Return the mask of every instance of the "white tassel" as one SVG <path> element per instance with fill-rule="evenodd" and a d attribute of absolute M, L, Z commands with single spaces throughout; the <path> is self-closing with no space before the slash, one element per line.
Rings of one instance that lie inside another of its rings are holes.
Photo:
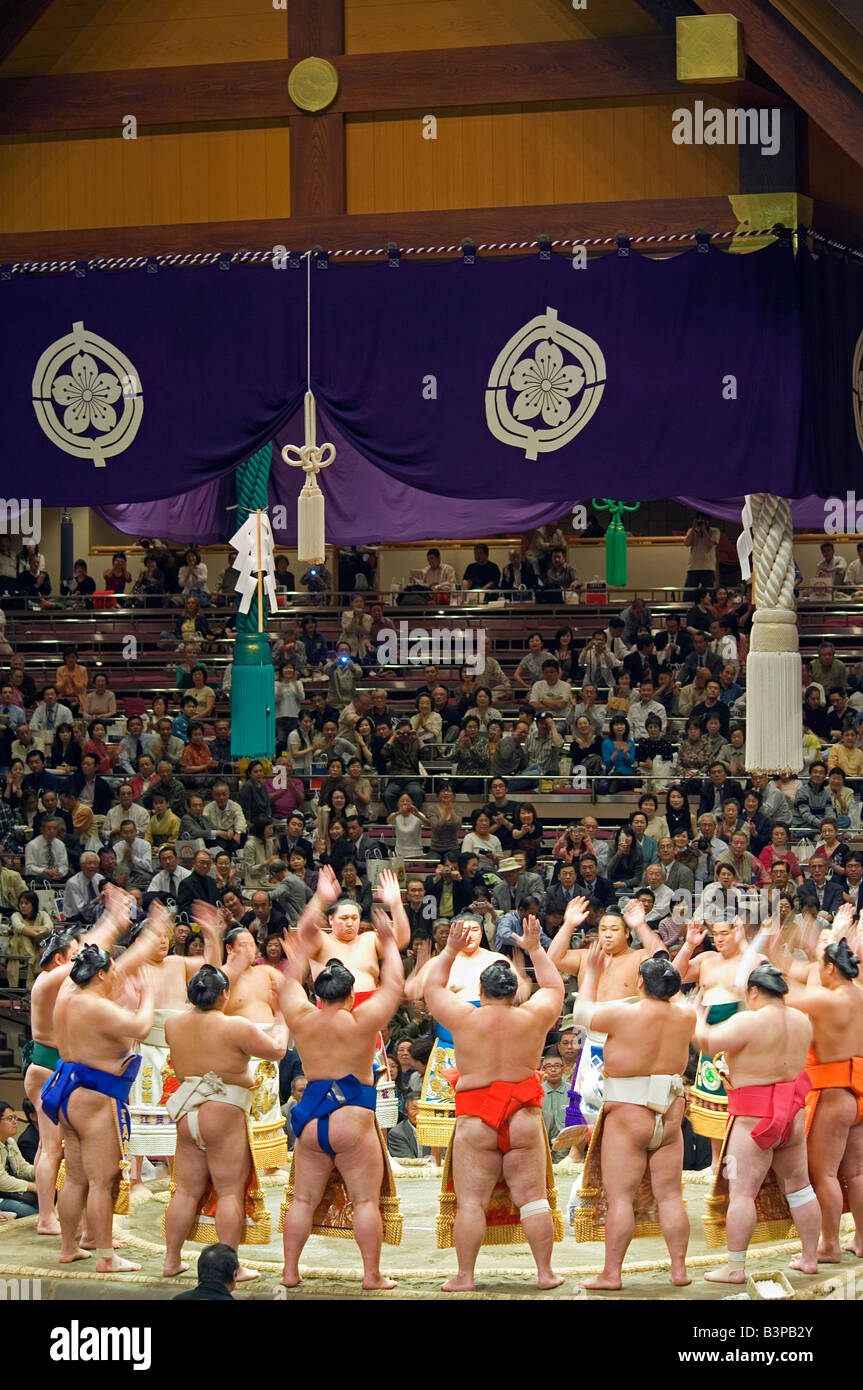
<path fill-rule="evenodd" d="M 304 400 L 305 441 L 302 446 L 287 445 L 282 450 L 282 460 L 291 466 L 300 466 L 305 470 L 306 478 L 298 500 L 298 560 L 303 563 L 322 564 L 325 558 L 325 500 L 315 475 L 334 460 L 336 453 L 334 445 L 328 442 L 318 447 L 316 436 L 316 404 L 312 391 L 307 391 Z"/>

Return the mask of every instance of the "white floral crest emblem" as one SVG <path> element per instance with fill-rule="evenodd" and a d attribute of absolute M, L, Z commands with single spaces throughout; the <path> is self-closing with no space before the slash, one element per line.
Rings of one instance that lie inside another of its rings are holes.
<path fill-rule="evenodd" d="M 32 386 L 33 406 L 40 426 L 47 437 L 63 451 L 103 468 L 107 458 L 123 452 L 135 439 L 143 414 L 143 396 L 137 371 L 127 357 L 105 339 L 85 329 L 83 322 L 75 322 L 71 333 L 59 339 L 43 352 L 35 369 Z"/>
<path fill-rule="evenodd" d="M 503 442 L 524 449 L 526 459 L 536 459 L 540 453 L 556 451 L 575 437 L 587 424 L 598 407 L 605 387 L 606 367 L 602 351 L 593 339 L 559 320 L 557 310 L 549 306 L 544 314 L 532 319 L 507 342 L 494 363 L 486 390 L 486 419 L 491 433 Z M 565 363 L 564 352 L 574 361 Z"/>

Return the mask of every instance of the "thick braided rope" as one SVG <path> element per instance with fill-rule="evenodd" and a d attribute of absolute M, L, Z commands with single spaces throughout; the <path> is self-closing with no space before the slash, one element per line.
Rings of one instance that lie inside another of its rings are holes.
<path fill-rule="evenodd" d="M 751 494 L 752 516 L 754 595 L 757 608 L 794 610 L 793 527 L 789 500 L 770 494 Z"/>
<path fill-rule="evenodd" d="M 268 486 L 272 457 L 272 443 L 268 443 L 236 470 L 236 487 L 238 507 L 238 526 L 242 526 L 252 511 L 268 508 Z M 247 614 L 237 613 L 236 632 L 258 632 L 257 604 L 256 595 Z M 264 597 L 263 623 L 266 628 L 268 616 L 267 602 Z"/>

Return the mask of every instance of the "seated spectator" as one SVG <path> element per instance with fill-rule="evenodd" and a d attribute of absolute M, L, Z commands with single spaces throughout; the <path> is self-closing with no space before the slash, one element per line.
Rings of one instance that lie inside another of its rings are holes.
<path fill-rule="evenodd" d="M 426 1158 L 432 1153 L 429 1147 L 419 1144 L 417 1133 L 417 1119 L 419 1103 L 418 1095 L 409 1094 L 404 1101 L 404 1118 L 387 1131 L 387 1145 L 390 1156 L 395 1159 L 408 1158 Z M 401 1043 L 400 1048 L 407 1044 Z"/>
<path fill-rule="evenodd" d="M 659 667 L 677 668 L 687 658 L 693 649 L 692 637 L 686 629 L 682 628 L 679 616 L 675 614 L 666 614 L 664 621 L 664 629 L 657 636 L 654 643 Z"/>
<path fill-rule="evenodd" d="M 18 895 L 16 910 L 12 912 L 9 923 L 10 934 L 8 946 L 10 956 L 24 957 L 23 961 L 6 958 L 7 981 L 10 988 L 31 990 L 38 970 L 42 947 L 54 928 L 53 918 L 45 909 L 41 909 L 37 893 L 31 890 L 25 890 Z"/>
<path fill-rule="evenodd" d="M 729 775 L 735 780 L 746 779 L 745 728 L 739 724 L 733 724 L 730 730 L 726 756 Z M 718 730 L 718 721 L 715 721 L 715 716 L 709 716 L 714 722 L 714 727 Z M 710 737 L 710 720 L 707 721 L 708 737 Z M 721 761 L 725 762 L 725 758 L 719 757 Z"/>
<path fill-rule="evenodd" d="M 426 552 L 427 566 L 423 571 L 422 580 L 423 585 L 433 592 L 451 593 L 456 586 L 456 576 L 454 568 L 450 565 L 441 562 L 440 550 L 433 546 Z"/>
<path fill-rule="evenodd" d="M 99 776 L 110 776 L 118 756 L 118 751 L 116 747 L 110 748 L 107 743 L 107 732 L 105 724 L 100 720 L 92 720 L 88 727 L 89 736 L 82 749 L 82 759 L 90 754 L 96 761 L 96 771 Z"/>
<path fill-rule="evenodd" d="M 95 816 L 105 816 L 110 809 L 113 801 L 113 793 L 110 783 L 97 772 L 97 759 L 94 754 L 82 751 L 80 771 L 73 774 L 70 779 L 70 784 L 80 802 L 91 809 Z"/>
<path fill-rule="evenodd" d="M 132 589 L 132 594 L 144 599 L 147 604 L 161 603 L 165 590 L 165 581 L 163 573 L 158 567 L 157 557 L 153 553 L 149 553 L 144 556 L 142 568 L 139 577 L 134 583 Z"/>
<path fill-rule="evenodd" d="M 728 777 L 726 763 L 716 760 L 709 765 L 709 780 L 702 781 L 698 812 L 699 817 L 706 812 L 721 816 L 724 803 L 729 800 L 736 800 L 739 808 L 743 803 L 743 790 L 739 783 Z"/>
<path fill-rule="evenodd" d="M 846 778 L 859 778 L 863 772 L 863 752 L 856 742 L 857 736 L 856 729 L 852 727 L 843 730 L 837 743 L 830 748 L 827 755 L 827 766 L 830 771 L 836 766 L 841 769 Z"/>
<path fill-rule="evenodd" d="M 834 543 L 828 539 L 820 544 L 821 559 L 815 572 L 815 578 L 826 582 L 827 586 L 831 589 L 842 585 L 845 577 L 847 561 L 840 555 L 836 554 Z"/>
<path fill-rule="evenodd" d="M 787 826 L 791 825 L 791 810 L 784 796 L 765 773 L 751 773 L 751 787 L 760 793 L 762 802 L 762 810 L 771 822 Z"/>
<path fill-rule="evenodd" d="M 669 739 L 662 736 L 662 721 L 657 713 L 651 711 L 644 720 L 645 735 L 638 739 L 636 746 L 636 757 L 640 770 L 649 773 L 653 771 L 654 762 L 657 758 L 670 766 L 675 760 L 675 747 Z"/>
<path fill-rule="evenodd" d="M 531 726 L 528 716 L 520 717 L 510 734 L 504 734 L 496 745 L 491 760 L 490 770 L 495 778 L 512 778 L 525 771 L 528 764 L 528 754 L 525 746 Z"/>
<path fill-rule="evenodd" d="M 525 751 L 528 762 L 525 772 L 529 775 L 555 775 L 558 771 L 562 741 L 555 719 L 550 713 L 541 710 L 536 713 L 534 722 L 529 726 L 525 742 Z"/>
<path fill-rule="evenodd" d="M 61 582 L 60 591 L 62 596 L 77 596 L 86 600 L 94 593 L 96 588 L 95 582 L 87 573 L 87 564 L 83 559 L 75 560 L 74 569 L 74 576 L 72 580 Z"/>
<path fill-rule="evenodd" d="M 17 587 L 18 593 L 32 599 L 43 601 L 49 597 L 52 591 L 50 576 L 41 566 L 41 556 L 32 553 L 28 558 L 25 569 L 18 576 Z"/>
<path fill-rule="evenodd" d="M 574 767 L 582 767 L 590 778 L 600 775 L 604 766 L 602 751 L 602 740 L 599 733 L 586 714 L 581 714 L 574 721 L 573 739 L 570 745 L 569 754 Z"/>
<path fill-rule="evenodd" d="M 717 679 L 711 678 L 706 682 L 702 699 L 692 706 L 691 717 L 699 718 L 703 721 L 709 715 L 713 714 L 719 719 L 722 736 L 727 740 L 730 727 L 730 713 L 729 706 L 720 700 L 721 686 Z"/>
<path fill-rule="evenodd" d="M 739 823 L 747 829 L 749 836 L 749 847 L 752 853 L 757 857 L 770 841 L 770 822 L 761 809 L 761 799 L 758 793 L 751 789 L 744 794 L 743 806 Z"/>
<path fill-rule="evenodd" d="M 629 721 L 622 715 L 615 714 L 611 719 L 609 734 L 602 742 L 602 755 L 606 774 L 614 774 L 613 780 L 609 785 L 609 790 L 616 790 L 620 779 L 633 777 L 636 771 L 635 764 L 635 744 L 630 735 Z"/>
<path fill-rule="evenodd" d="M 543 678 L 532 685 L 528 698 L 530 704 L 536 713 L 545 712 L 558 719 L 563 718 L 570 705 L 572 693 L 569 683 L 561 679 L 559 663 L 550 656 L 542 663 Z"/>
<path fill-rule="evenodd" d="M 320 596 L 322 602 L 328 601 L 333 589 L 333 576 L 325 564 L 321 563 L 315 566 L 310 566 L 300 578 L 300 583 L 306 586 L 309 595 L 315 594 Z"/>
<path fill-rule="evenodd" d="M 81 746 L 74 737 L 74 725 L 62 724 L 56 729 L 50 755 L 50 765 L 55 773 L 67 775 L 80 769 L 82 750 Z"/>
<path fill-rule="evenodd" d="M 816 848 L 816 854 L 826 859 L 831 876 L 835 879 L 844 887 L 845 879 L 845 866 L 851 851 L 848 845 L 839 839 L 837 821 L 832 817 L 828 817 L 822 822 L 820 840 Z"/>
<path fill-rule="evenodd" d="M 504 955 L 512 957 L 515 950 L 519 949 L 518 940 L 523 934 L 525 922 L 529 916 L 540 917 L 542 905 L 537 898 L 527 897 L 517 907 L 503 914 L 496 923 L 494 949 Z M 540 930 L 540 939 L 543 949 L 547 950 L 551 940 L 545 931 Z"/>
<path fill-rule="evenodd" d="M 640 848 L 645 866 L 657 861 L 658 855 L 657 841 L 647 833 L 647 815 L 643 810 L 639 809 L 631 814 L 629 818 L 629 826 L 634 837 L 636 845 Z"/>
<path fill-rule="evenodd" d="M 211 717 L 215 704 L 216 697 L 213 689 L 207 682 L 207 668 L 201 664 L 196 664 L 191 670 L 191 685 L 189 693 L 195 702 L 195 716 L 199 719 L 205 720 Z"/>
<path fill-rule="evenodd" d="M 577 571 L 567 563 L 566 550 L 561 547 L 555 547 L 551 553 L 551 561 L 541 578 L 541 586 L 538 596 L 540 602 L 553 603 L 564 603 L 564 595 L 568 593 L 576 593 L 579 584 Z"/>
<path fill-rule="evenodd" d="M 462 845 L 463 854 L 478 856 L 481 868 L 494 868 L 498 861 L 504 857 L 501 843 L 497 836 L 491 833 L 489 817 L 483 810 L 477 810 L 471 817 L 473 828 L 464 838 Z"/>
<path fill-rule="evenodd" d="M 730 707 L 743 693 L 743 688 L 738 682 L 736 677 L 737 667 L 733 664 L 724 664 L 719 672 L 720 698 L 721 702 Z"/>
<path fill-rule="evenodd" d="M 115 877 L 117 883 L 129 890 L 136 889 L 146 892 L 153 876 L 152 859 L 153 842 L 162 843 L 162 838 L 154 836 L 152 819 L 146 837 L 137 836 L 134 820 L 128 819 L 121 823 L 119 837 L 112 846 L 117 862 Z M 165 824 L 168 810 L 164 797 L 160 797 L 156 803 L 163 814 L 159 824 Z M 170 839 L 175 839 L 179 821 L 173 817 L 174 834 Z"/>
<path fill-rule="evenodd" d="M 823 641 L 819 647 L 818 656 L 811 666 L 811 683 L 821 686 L 827 699 L 832 689 L 846 690 L 848 683 L 848 672 L 846 667 L 835 655 L 835 645 L 829 641 Z"/>
<path fill-rule="evenodd" d="M 715 877 L 704 889 L 698 911 L 701 918 L 709 925 L 718 922 L 732 922 L 739 910 L 739 892 L 734 882 L 734 869 L 728 862 L 718 861 L 715 867 Z"/>
<path fill-rule="evenodd" d="M 466 711 L 465 717 L 476 717 L 481 725 L 481 732 L 488 734 L 489 727 L 492 722 L 503 723 L 503 717 L 499 710 L 493 709 L 491 693 L 487 685 L 478 685 L 473 692 L 473 701 Z"/>
<path fill-rule="evenodd" d="M 679 668 L 677 679 L 682 688 L 693 682 L 698 671 L 706 669 L 711 677 L 717 679 L 724 663 L 719 655 L 710 651 L 708 633 L 704 631 L 697 631 L 692 634 L 692 650 Z"/>
<path fill-rule="evenodd" d="M 461 584 L 462 591 L 490 592 L 499 588 L 501 577 L 499 567 L 489 559 L 489 547 L 483 543 L 478 543 L 473 547 L 474 561 L 466 567 Z"/>
<path fill-rule="evenodd" d="M 788 864 L 791 877 L 798 884 L 803 883 L 803 876 L 801 868 L 795 854 L 789 847 L 787 827 L 775 823 L 771 829 L 770 844 L 759 854 L 758 859 L 765 872 L 769 875 L 773 863 L 777 860 L 782 860 Z"/>
<path fill-rule="evenodd" d="M 863 909 L 863 856 L 855 851 L 848 854 L 845 865 L 844 900 L 852 905 L 858 913 Z"/>
<path fill-rule="evenodd" d="M 509 551 L 509 561 L 502 571 L 501 580 L 501 591 L 508 595 L 530 592 L 536 589 L 538 584 L 538 578 L 533 566 L 529 560 L 523 558 L 521 552 L 518 548 L 514 548 Z"/>
<path fill-rule="evenodd" d="M 818 739 L 825 743 L 831 740 L 831 731 L 829 717 L 830 712 L 823 702 L 821 688 L 816 685 L 810 685 L 805 689 L 803 704 L 803 720 L 804 728 L 815 734 Z"/>
<path fill-rule="evenodd" d="M 99 871 L 98 853 L 86 852 L 81 855 L 79 872 L 71 876 L 66 883 L 63 901 L 63 914 L 66 922 L 72 920 L 93 921 L 95 914 L 95 907 L 104 877 Z"/>
<path fill-rule="evenodd" d="M 48 879 L 54 882 L 60 882 L 68 876 L 69 866 L 67 851 L 60 836 L 61 823 L 57 820 L 45 819 L 42 824 L 40 834 L 32 838 L 27 844 L 25 852 L 25 874 L 28 879 Z"/>
<path fill-rule="evenodd" d="M 433 711 L 430 695 L 420 694 L 416 700 L 416 707 L 417 713 L 411 717 L 410 724 L 422 744 L 439 743 L 442 737 L 442 723 L 440 715 Z"/>
<path fill-rule="evenodd" d="M 201 612 L 201 604 L 196 595 L 188 595 L 185 600 L 183 611 L 177 618 L 174 628 L 174 636 L 178 643 L 185 644 L 207 639 L 210 635 L 209 623 L 206 618 Z"/>
<path fill-rule="evenodd" d="M 593 682 L 588 681 L 583 684 L 579 699 L 574 699 L 570 712 L 568 713 L 565 728 L 569 731 L 574 729 L 576 720 L 583 715 L 587 717 L 597 733 L 601 733 L 604 726 L 604 719 L 602 710 L 597 705 L 598 692 L 597 687 Z M 619 706 L 625 714 L 628 709 L 629 703 L 628 698 Z"/>
<path fill-rule="evenodd" d="M 746 886 L 751 884 L 756 878 L 757 861 L 748 848 L 749 838 L 745 828 L 734 829 L 730 837 L 728 852 L 718 861 L 719 865 L 726 864 L 732 868 L 735 883 Z M 758 878 L 762 877 L 758 872 Z"/>
<path fill-rule="evenodd" d="M 818 913 L 823 913 L 832 916 L 844 902 L 844 890 L 841 880 L 828 877 L 829 863 L 823 855 L 814 853 L 807 864 L 808 876 L 799 883 L 797 895 L 801 909 L 810 906 Z"/>
<path fill-rule="evenodd" d="M 185 597 L 193 596 L 198 599 L 202 607 L 210 607 L 211 600 L 208 588 L 208 567 L 201 559 L 198 551 L 190 547 L 185 553 L 185 563 L 179 568 L 178 577 L 181 594 Z"/>
<path fill-rule="evenodd" d="M 828 774 L 828 786 L 830 801 L 830 806 L 840 828 L 847 828 L 850 824 L 851 813 L 854 808 L 855 798 L 853 789 L 845 785 L 845 776 L 841 767 L 833 767 Z"/>
<path fill-rule="evenodd" d="M 204 738 L 204 724 L 194 720 L 189 729 L 189 742 L 184 749 L 181 761 L 181 768 L 184 773 L 215 771 L 216 763 L 211 751 Z"/>
<path fill-rule="evenodd" d="M 103 585 L 105 590 L 120 594 L 124 593 L 127 584 L 132 582 L 132 576 L 128 569 L 126 551 L 115 551 L 111 566 L 103 572 Z"/>
<path fill-rule="evenodd" d="M 59 725 L 64 723 L 73 724 L 73 715 L 69 707 L 59 701 L 57 691 L 52 684 L 43 689 L 41 702 L 29 717 L 29 727 L 34 732 L 54 732 Z"/>
<path fill-rule="evenodd" d="M 192 870 L 188 876 L 183 879 L 179 886 L 177 904 L 179 913 L 185 913 L 191 922 L 193 919 L 193 904 L 199 900 L 215 905 L 219 898 L 219 889 L 211 870 L 212 862 L 210 854 L 204 850 L 198 850 L 194 857 Z M 225 908 L 227 894 L 223 894 L 222 899 Z"/>
<path fill-rule="evenodd" d="M 513 682 L 524 689 L 528 689 L 543 679 L 543 668 L 545 660 L 552 659 L 551 654 L 545 650 L 542 634 L 538 632 L 531 632 L 528 637 L 528 650 L 519 662 L 513 677 Z"/>
<path fill-rule="evenodd" d="M 637 637 L 635 650 L 624 659 L 623 669 L 629 673 L 633 690 L 645 683 L 650 684 L 655 690 L 659 675 L 659 664 L 652 635 L 648 632 Z"/>
<path fill-rule="evenodd" d="M 77 661 L 77 650 L 70 646 L 63 651 L 64 663 L 57 669 L 55 680 L 58 697 L 74 712 L 79 709 L 86 695 L 89 679 L 87 669 Z"/>
<path fill-rule="evenodd" d="M 642 850 L 635 840 L 630 826 L 622 826 L 615 832 L 606 873 L 617 893 L 632 889 L 641 882 L 644 865 Z"/>
<path fill-rule="evenodd" d="M 341 640 L 339 645 L 346 644 L 351 656 L 357 661 L 364 662 L 371 652 L 370 632 L 372 620 L 370 614 L 365 611 L 365 598 L 361 595 L 354 595 L 351 600 L 351 608 L 341 614 Z"/>
<path fill-rule="evenodd" d="M 621 668 L 621 663 L 617 661 L 608 646 L 606 630 L 599 629 L 593 635 L 578 655 L 571 658 L 571 670 L 570 674 L 580 682 L 605 689 L 613 687 L 617 673 Z"/>
<path fill-rule="evenodd" d="M 576 883 L 577 894 L 589 898 L 596 898 L 601 902 L 603 907 L 607 907 L 616 901 L 616 894 L 611 880 L 607 877 L 599 875 L 596 855 L 591 853 L 583 853 L 579 862 L 578 876 Z"/>
<path fill-rule="evenodd" d="M 0 1212 L 13 1219 L 34 1216 L 38 1210 L 34 1167 L 22 1157 L 15 1138 L 18 1128 L 18 1119 L 12 1104 L 5 1100 L 0 1100 Z"/>
<path fill-rule="evenodd" d="M 106 719 L 115 717 L 117 710 L 115 693 L 109 689 L 108 676 L 103 672 L 97 672 L 93 678 L 93 690 L 88 690 L 84 696 L 81 711 L 84 718 L 88 720 L 96 718 Z"/>
<path fill-rule="evenodd" d="M 459 790 L 472 794 L 481 794 L 484 786 L 483 777 L 488 776 L 491 770 L 491 752 L 487 735 L 482 729 L 479 719 L 474 715 L 467 715 L 463 721 L 462 728 L 454 745 L 456 754 L 454 772 L 458 779 Z M 385 794 L 388 804 L 389 784 Z"/>
<path fill-rule="evenodd" d="M 260 888 L 251 895 L 251 908 L 244 915 L 242 925 L 248 929 L 254 938 L 260 950 L 264 950 L 269 937 L 274 934 L 280 935 L 288 930 L 288 918 L 268 892 Z M 280 875 L 284 878 L 285 864 L 279 860 Z"/>
<path fill-rule="evenodd" d="M 628 672 L 622 671 L 612 694 L 607 697 L 606 704 L 606 709 L 609 720 L 613 713 L 622 713 L 627 716 L 633 695 L 631 684 L 631 679 Z"/>

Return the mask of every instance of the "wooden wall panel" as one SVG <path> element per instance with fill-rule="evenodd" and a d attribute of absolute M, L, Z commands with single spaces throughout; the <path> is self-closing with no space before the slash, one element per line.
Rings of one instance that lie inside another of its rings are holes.
<path fill-rule="evenodd" d="M 584 108 L 561 102 L 526 108 L 515 105 L 490 111 L 455 109 L 437 117 L 437 140 L 423 141 L 420 113 L 402 112 L 380 117 L 350 117 L 346 120 L 348 211 L 398 211 L 560 202 L 579 202 L 722 194 L 738 191 L 737 148 L 674 145 L 671 138 L 674 97 L 653 102 L 605 102 Z"/>
<path fill-rule="evenodd" d="M 287 27 L 285 10 L 274 10 L 269 0 L 57 0 L 0 68 L 2 76 L 18 76 L 55 72 L 75 72 L 278 58 L 287 57 Z"/>
<path fill-rule="evenodd" d="M 808 123 L 809 159 L 809 187 L 805 190 L 813 196 L 817 203 L 824 202 L 846 211 L 863 222 L 863 178 L 859 167 L 824 131 L 820 126 L 810 119 Z M 857 239 L 862 234 L 858 230 Z"/>
<path fill-rule="evenodd" d="M 346 53 L 407 51 L 413 49 L 548 41 L 581 38 L 658 33 L 660 29 L 635 0 L 591 0 L 585 11 L 574 11 L 567 0 L 346 0 Z"/>
<path fill-rule="evenodd" d="M 170 131 L 125 142 L 113 133 L 54 141 L 24 136 L 0 145 L 0 232 L 31 231 L 282 217 L 290 216 L 289 170 L 289 133 L 286 125 L 275 124 L 262 130 L 212 128 L 198 132 Z"/>

